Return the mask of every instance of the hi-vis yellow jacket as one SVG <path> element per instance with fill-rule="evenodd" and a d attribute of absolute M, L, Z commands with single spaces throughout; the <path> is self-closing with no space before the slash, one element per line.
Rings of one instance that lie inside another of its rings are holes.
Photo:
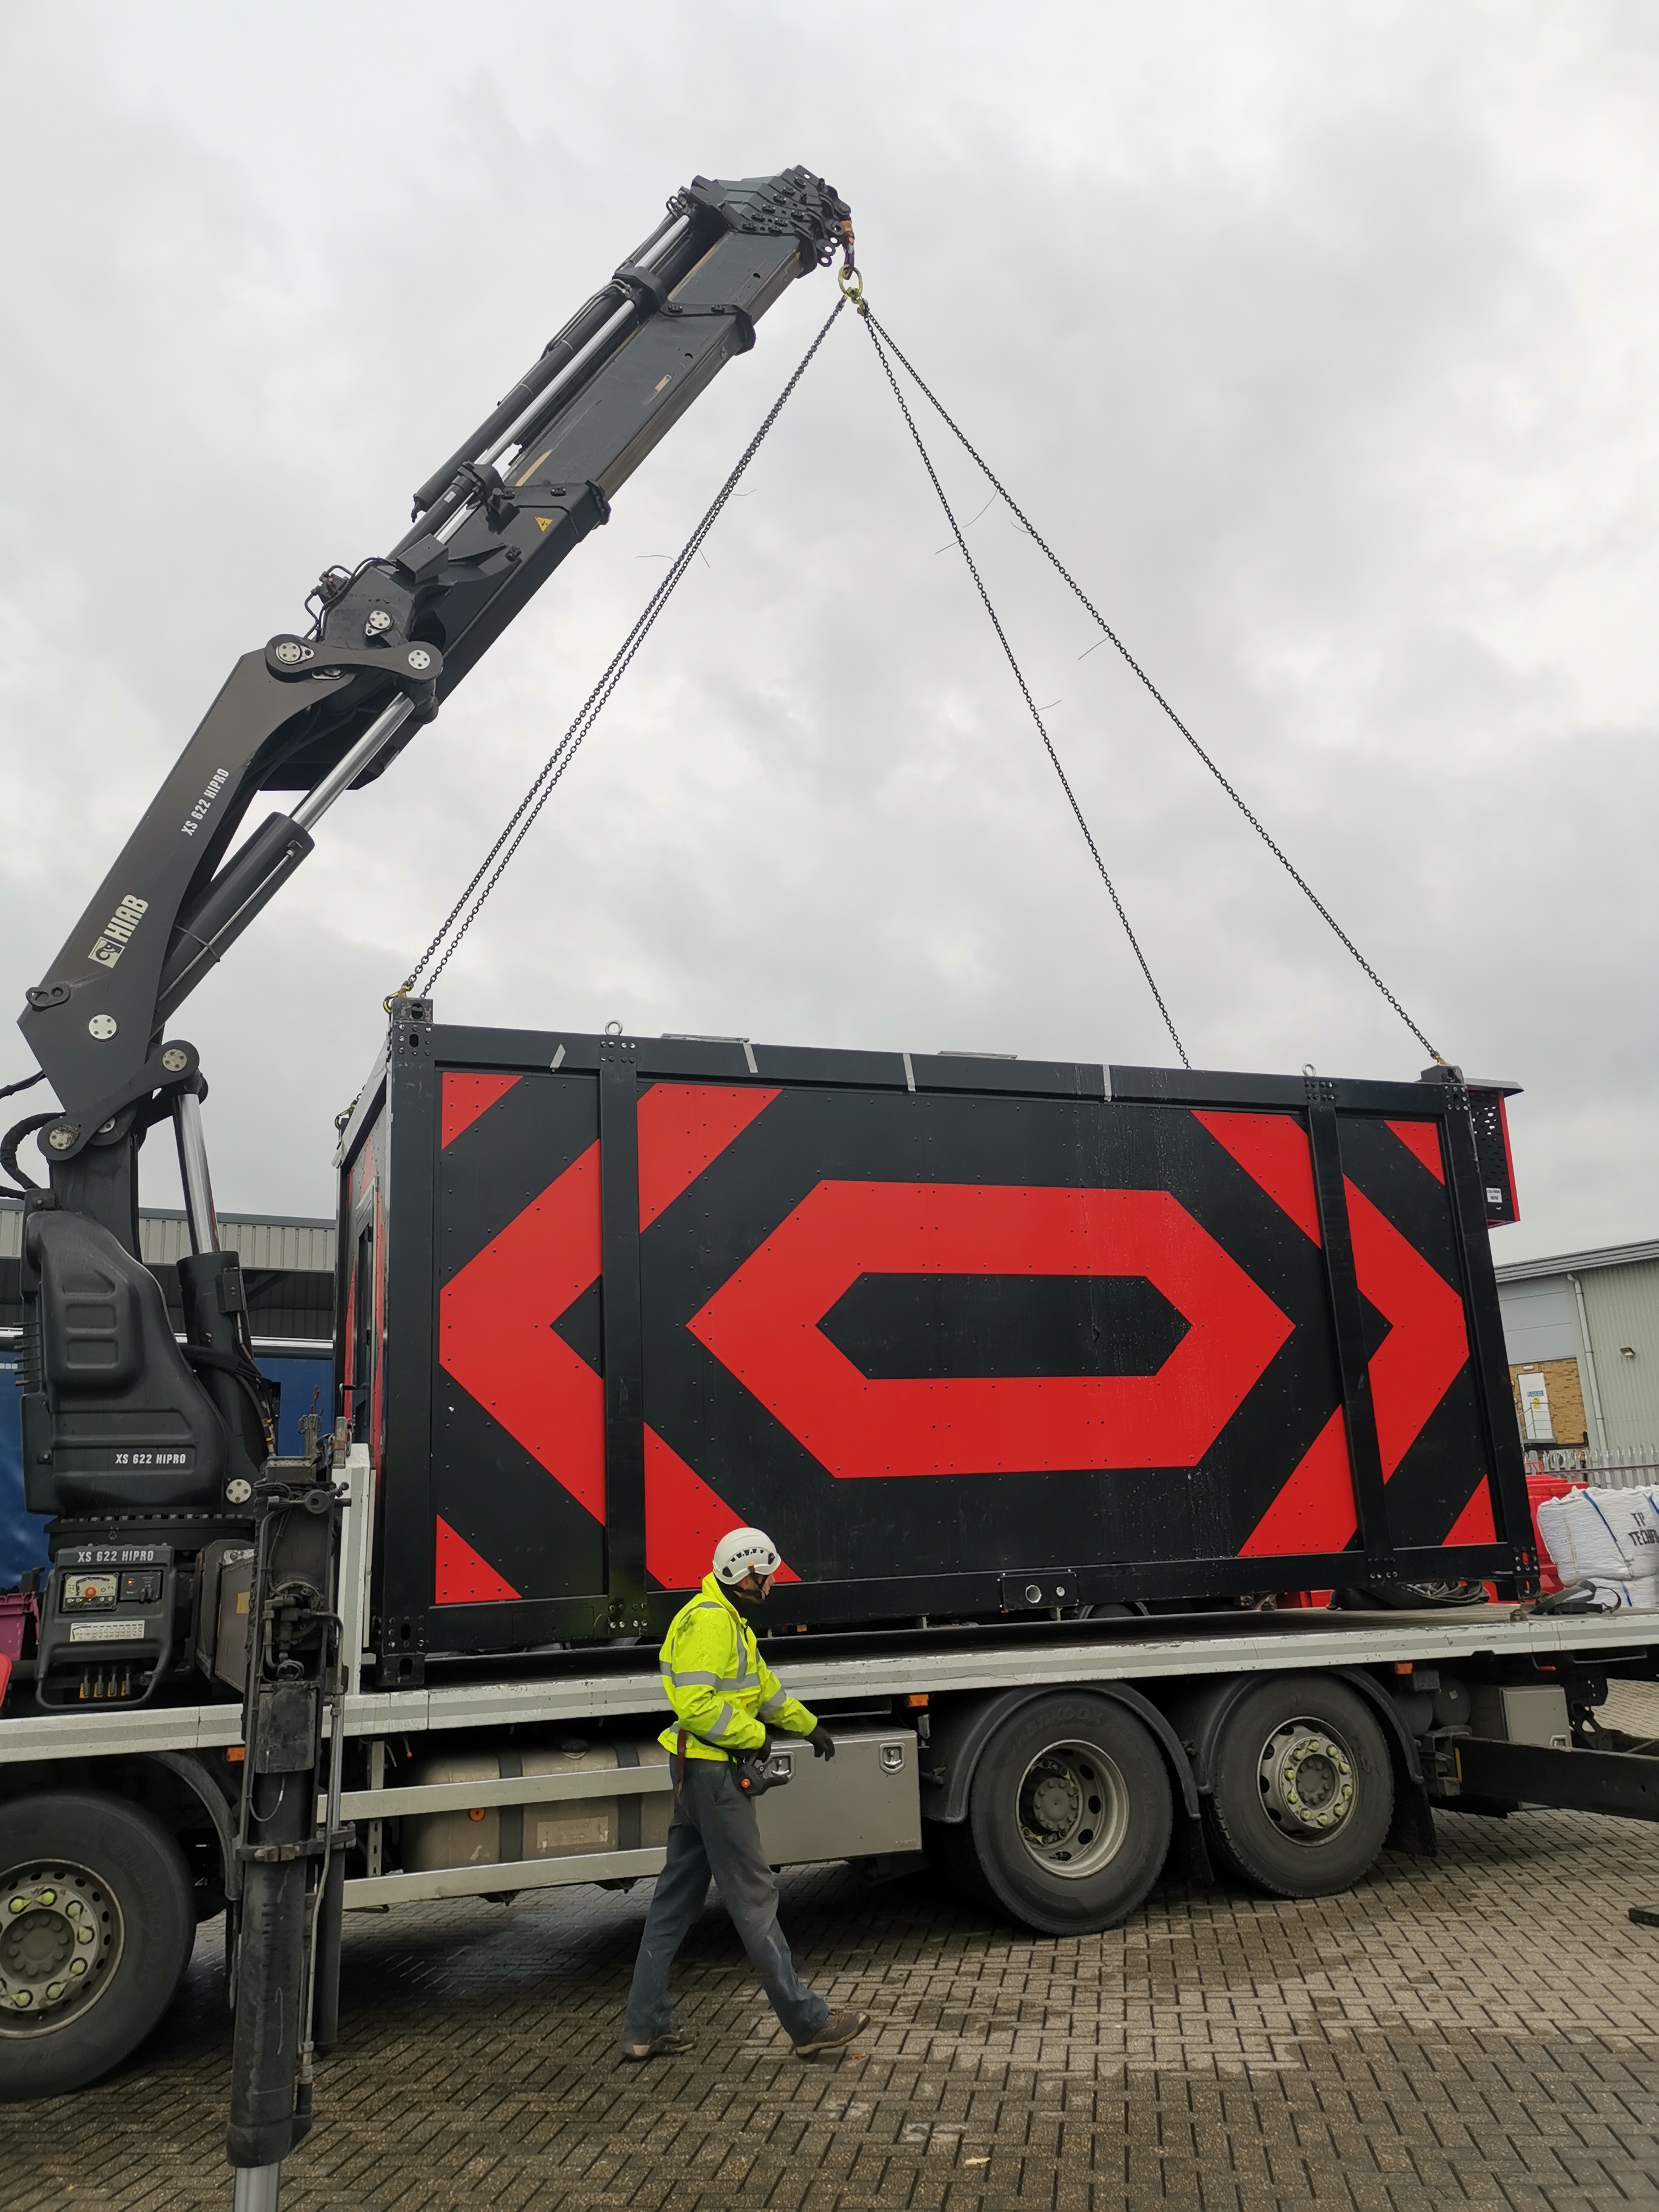
<path fill-rule="evenodd" d="M 700 1592 L 673 1619 L 660 1652 L 663 1686 L 676 1720 L 658 1739 L 671 1753 L 677 1752 L 682 1730 L 686 1757 L 714 1759 L 758 1750 L 764 1742 L 767 1725 L 805 1736 L 817 1725 L 812 1712 L 787 1693 L 759 1655 L 754 1633 L 711 1574 L 704 1578 Z"/>

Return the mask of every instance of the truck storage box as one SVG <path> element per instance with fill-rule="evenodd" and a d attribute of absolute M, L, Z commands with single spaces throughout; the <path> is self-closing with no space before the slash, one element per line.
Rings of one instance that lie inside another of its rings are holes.
<path fill-rule="evenodd" d="M 780 1741 L 775 1747 L 792 1765 L 791 1782 L 761 1796 L 757 1805 L 762 1844 L 773 1864 L 797 1864 L 919 1851 L 922 1844 L 917 1743 L 914 1729 L 836 1725 L 837 1752 L 833 1762 L 818 1760 L 803 1741 Z"/>
<path fill-rule="evenodd" d="M 655 1741 L 635 1744 L 604 1744 L 568 1750 L 531 1745 L 519 1750 L 464 1751 L 422 1759 L 409 1768 L 407 1787 L 496 1781 L 514 1778 L 593 1776 L 593 1795 L 404 1815 L 402 1864 L 405 1872 L 425 1873 L 465 1866 L 573 1856 L 665 1846 L 672 1801 L 667 1789 L 629 1795 L 605 1794 L 605 1780 L 624 1769 L 660 1768 L 666 1781 L 670 1755 Z M 395 1789 L 387 1792 L 386 1818 L 399 1817 Z"/>
<path fill-rule="evenodd" d="M 382 1075 L 367 1089 L 341 1146 L 343 1384 L 380 1472 L 375 1591 L 383 1681 L 418 1679 L 424 1655 L 657 1632 L 732 1525 L 767 1528 L 787 1561 L 767 1617 L 773 1626 L 1017 1612 L 1139 1599 L 1210 1601 L 1292 1589 L 1533 1575 L 1533 1544 L 1486 1231 L 1513 1204 L 1477 1151 L 1468 1094 L 1455 1079 L 1383 1084 L 442 1027 L 414 1000 L 397 1006 Z"/>
<path fill-rule="evenodd" d="M 387 1791 L 385 1817 L 403 1819 L 402 1866 L 407 1873 L 665 1847 L 673 1802 L 672 1755 L 657 1742 L 643 1741 L 562 1750 L 532 1745 L 501 1751 L 469 1751 L 422 1759 L 408 1769 L 404 1786 L 495 1782 L 512 1778 L 593 1776 L 594 1796 L 398 1815 L 398 1790 Z M 763 1848 L 774 1864 L 805 1863 L 918 1851 L 921 1845 L 917 1741 L 914 1729 L 854 1723 L 835 1729 L 838 1753 L 833 1762 L 818 1760 L 802 1741 L 779 1738 L 775 1751 L 791 1768 L 790 1780 L 756 1800 Z M 627 1769 L 649 1769 L 658 1787 L 629 1795 L 604 1794 L 606 1778 Z"/>

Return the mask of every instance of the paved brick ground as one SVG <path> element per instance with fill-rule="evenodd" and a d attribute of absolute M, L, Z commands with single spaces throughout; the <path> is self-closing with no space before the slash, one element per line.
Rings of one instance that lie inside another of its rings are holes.
<path fill-rule="evenodd" d="M 1659 1831 L 1588 1817 L 1531 1813 L 1503 1823 L 1443 1816 L 1438 1863 L 1390 1858 L 1352 1896 L 1309 1905 L 1166 1887 L 1128 1927 L 1087 1940 L 1039 1941 L 951 1902 L 924 1878 L 867 1890 L 846 1869 L 786 1877 L 786 1922 L 809 1978 L 832 2000 L 868 2004 L 879 2021 L 853 2056 L 803 2065 L 783 2043 L 717 1907 L 694 1930 L 681 1971 L 682 2019 L 699 2037 L 691 2058 L 627 2067 L 616 2056 L 618 2014 L 647 1893 L 546 1894 L 506 1909 L 472 1902 L 348 1920 L 344 2043 L 320 2078 L 320 2125 L 287 2170 L 283 2212 L 617 2206 L 660 2212 L 742 2205 L 799 2211 L 1136 2212 L 1152 2206 L 1188 2212 L 1441 2212 L 1447 2207 L 1565 2212 L 1659 2205 L 1659 1933 L 1628 1924 L 1630 1903 L 1659 1903 Z M 204 1937 L 180 2000 L 155 2039 L 121 2075 L 72 2100 L 0 2110 L 0 2205 L 19 2212 L 96 2206 L 155 2212 L 229 2203 L 222 2145 L 227 2036 L 218 2004 L 217 1947 Z M 1626 1725 L 1659 1726 L 1659 1691 L 1620 1693 Z"/>

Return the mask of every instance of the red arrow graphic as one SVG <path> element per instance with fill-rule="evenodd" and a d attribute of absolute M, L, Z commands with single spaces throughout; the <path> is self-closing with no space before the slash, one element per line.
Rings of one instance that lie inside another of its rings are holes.
<path fill-rule="evenodd" d="M 1349 1179 L 1345 1181 L 1358 1287 L 1391 1326 L 1368 1364 L 1383 1480 L 1392 1476 L 1469 1357 L 1462 1298 Z M 1355 1534 L 1357 1521 L 1344 1424 L 1339 1410 L 1330 1419 L 1242 1547 L 1242 1557 L 1342 1551 Z M 1491 1516 L 1483 1481 L 1446 1542 L 1490 1540 Z"/>
<path fill-rule="evenodd" d="M 714 1546 L 721 1536 L 743 1524 L 742 1518 L 647 1424 L 644 1429 L 647 1568 L 654 1580 L 668 1589 L 696 1589 L 709 1570 Z M 800 1577 L 785 1562 L 776 1571 L 775 1581 L 784 1584 L 799 1582 Z"/>
<path fill-rule="evenodd" d="M 601 1270 L 599 1148 L 595 1142 L 443 1287 L 441 1297 L 440 1357 L 443 1368 L 598 1520 L 605 1514 L 604 1406 L 601 1378 L 550 1326 L 597 1279 Z"/>
<path fill-rule="evenodd" d="M 1359 1289 L 1390 1324 L 1390 1332 L 1372 1356 L 1369 1367 L 1384 1480 L 1392 1475 L 1469 1357 L 1463 1299 L 1350 1180 L 1346 1187 Z"/>
<path fill-rule="evenodd" d="M 692 1332 L 832 1474 L 842 1478 L 1191 1466 L 1200 1460 L 1291 1333 L 1291 1322 L 1168 1192 L 824 1182 L 815 1188 L 689 1322 Z M 1155 1376 L 870 1381 L 823 1334 L 817 1324 L 863 1273 L 1122 1276 L 1146 1278 L 1190 1323 L 1185 1337 Z"/>
<path fill-rule="evenodd" d="M 439 1354 L 443 1367 L 599 1521 L 605 1519 L 604 1401 L 602 1379 L 557 1334 L 552 1324 L 599 1279 L 601 1270 L 599 1146 L 589 1147 L 442 1288 Z M 691 1086 L 659 1083 L 641 1093 L 637 1113 L 641 1228 L 655 1219 L 776 1097 L 776 1091 L 740 1086 Z M 483 1094 L 468 1091 L 457 1107 L 458 1116 Z"/>

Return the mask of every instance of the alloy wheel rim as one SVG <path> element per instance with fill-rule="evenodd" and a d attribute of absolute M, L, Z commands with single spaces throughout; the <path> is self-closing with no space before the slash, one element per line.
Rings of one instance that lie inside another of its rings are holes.
<path fill-rule="evenodd" d="M 108 1987 L 123 1948 L 124 1932 L 119 1908 L 109 1887 L 88 1869 L 65 1860 L 52 1859 L 17 1864 L 0 1875 L 0 2037 L 19 2039 L 50 2033 L 84 2014 Z"/>
<path fill-rule="evenodd" d="M 1264 1745 L 1258 1760 L 1258 1781 L 1264 1812 L 1280 1834 L 1304 1847 L 1326 1844 L 1347 1825 L 1358 1801 L 1357 1771 L 1351 1747 L 1326 1721 L 1304 1715 L 1279 1723 Z"/>
<path fill-rule="evenodd" d="M 1093 1744 L 1066 1741 L 1047 1747 L 1028 1764 L 1017 1792 L 1017 1826 L 1026 1855 L 1045 1873 L 1071 1881 L 1096 1873 L 1118 1854 L 1128 1829 L 1129 1794 L 1117 1765 Z"/>

